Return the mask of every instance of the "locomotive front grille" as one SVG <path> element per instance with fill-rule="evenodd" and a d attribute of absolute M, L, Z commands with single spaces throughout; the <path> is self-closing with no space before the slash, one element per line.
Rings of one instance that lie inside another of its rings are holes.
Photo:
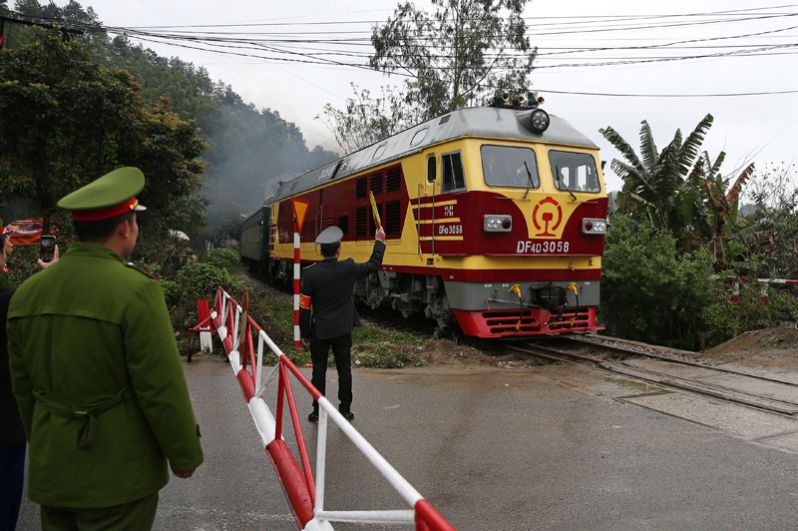
<path fill-rule="evenodd" d="M 524 309 L 480 312 L 486 326 L 492 335 L 503 336 L 532 335 L 555 333 L 562 333 L 572 331 L 584 331 L 595 327 L 593 314 L 590 308 L 563 308 L 550 312 L 546 310 L 536 308 L 534 309 Z"/>

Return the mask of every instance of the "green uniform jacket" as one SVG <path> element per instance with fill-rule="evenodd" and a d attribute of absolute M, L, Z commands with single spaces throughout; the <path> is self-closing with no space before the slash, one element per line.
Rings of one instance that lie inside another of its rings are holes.
<path fill-rule="evenodd" d="M 40 504 L 76 508 L 100 508 L 129 502 L 155 493 L 168 482 L 167 458 L 173 471 L 189 471 L 203 463 L 199 434 L 160 284 L 127 265 L 112 251 L 94 244 L 73 244 L 59 263 L 30 277 L 17 291 L 11 301 L 8 320 L 9 353 L 12 383 L 30 446 L 29 471 L 29 497 Z M 86 437 L 86 418 L 71 418 L 56 411 L 58 407 L 80 411 L 115 397 L 119 403 L 94 416 L 92 437 Z M 127 389 L 125 401 L 117 399 Z"/>

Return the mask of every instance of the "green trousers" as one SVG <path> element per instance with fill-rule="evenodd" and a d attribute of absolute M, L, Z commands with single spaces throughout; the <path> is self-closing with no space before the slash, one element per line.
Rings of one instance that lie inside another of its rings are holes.
<path fill-rule="evenodd" d="M 79 509 L 48 506 L 41 506 L 41 521 L 43 531 L 104 531 L 108 530 L 121 531 L 146 531 L 152 529 L 158 502 L 158 492 L 150 496 L 125 504 L 103 508 L 83 508 Z"/>

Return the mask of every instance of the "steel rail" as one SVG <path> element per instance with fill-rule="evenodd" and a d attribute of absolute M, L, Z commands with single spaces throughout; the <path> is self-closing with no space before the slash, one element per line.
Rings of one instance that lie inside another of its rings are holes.
<path fill-rule="evenodd" d="M 628 348 L 617 344 L 618 343 L 644 348 L 642 344 L 619 338 L 606 338 L 598 336 L 587 335 L 585 336 L 567 336 L 563 338 L 574 342 L 618 352 L 655 359 L 731 374 L 750 377 L 769 382 L 798 387 L 798 382 L 789 381 L 757 374 L 750 372 L 731 369 L 685 360 L 670 356 L 637 350 L 634 348 Z M 612 345 L 604 343 L 604 341 L 610 341 L 616 344 Z"/>
<path fill-rule="evenodd" d="M 620 374 L 666 387 L 670 387 L 703 395 L 787 416 L 793 418 L 798 412 L 798 403 L 754 394 L 746 391 L 717 384 L 703 382 L 641 367 L 634 367 L 592 356 L 584 355 L 541 346 L 528 344 L 524 347 L 505 345 L 508 349 L 555 361 L 580 364 L 589 363 L 607 371 Z M 703 367 L 709 370 L 714 370 L 710 367 Z M 750 378 L 757 378 L 747 375 L 743 375 Z"/>

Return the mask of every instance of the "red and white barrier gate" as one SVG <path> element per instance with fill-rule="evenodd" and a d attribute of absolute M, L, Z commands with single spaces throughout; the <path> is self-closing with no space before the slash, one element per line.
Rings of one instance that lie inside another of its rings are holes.
<path fill-rule="evenodd" d="M 426 531 L 447 531 L 456 529 L 419 494 L 338 411 L 332 403 L 320 394 L 262 329 L 247 313 L 248 300 L 245 294 L 242 308 L 224 289 L 219 288 L 210 316 L 213 329 L 217 332 L 242 391 L 252 417 L 282 485 L 299 529 L 306 530 L 333 530 L 331 522 L 342 522 L 384 524 L 415 524 L 415 529 Z M 325 510 L 324 505 L 327 427 L 329 418 L 333 421 L 409 505 L 412 509 L 398 510 L 344 511 Z M 292 389 L 289 374 L 293 375 L 306 390 L 319 404 L 319 413 L 315 480 L 312 472 Z M 282 420 L 286 399 L 296 439 L 301 467 L 283 438 Z M 261 395 L 276 374 L 278 378 L 278 392 L 275 418 Z M 278 362 L 264 381 L 261 374 L 264 350 L 266 346 L 277 356 Z M 257 350 L 253 341 L 253 331 L 257 339 Z"/>

